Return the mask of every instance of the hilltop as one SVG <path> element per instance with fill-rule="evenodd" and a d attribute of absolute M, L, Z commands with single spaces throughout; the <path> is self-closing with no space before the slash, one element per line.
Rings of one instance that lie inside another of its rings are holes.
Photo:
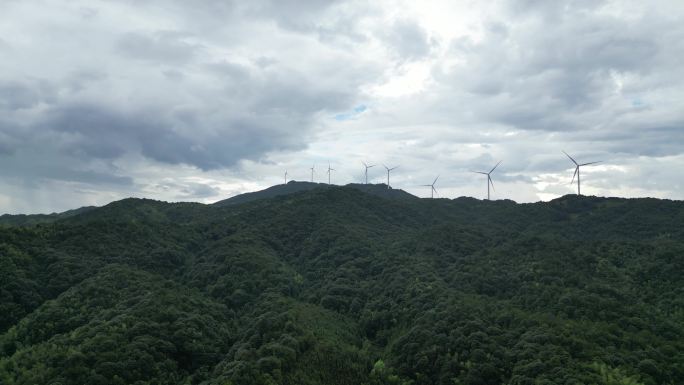
<path fill-rule="evenodd" d="M 399 190 L 364 185 L 332 186 L 294 182 L 212 205 L 127 199 L 42 223 L 0 226 L 0 349 L 0 383 L 7 384 L 244 384 L 682 384 L 684 353 L 684 203 L 653 199 L 630 199 L 566 196 L 552 201 L 529 204 L 471 199 L 418 199 Z"/>
<path fill-rule="evenodd" d="M 338 188 L 339 186 L 320 183 L 294 181 L 290 181 L 286 184 L 276 185 L 263 190 L 240 194 L 233 197 L 215 202 L 214 205 L 218 206 L 222 206 L 239 204 L 261 199 L 273 198 L 277 196 L 288 195 L 293 193 L 317 189 Z M 416 198 L 416 197 L 402 190 L 388 188 L 386 184 L 348 184 L 344 187 L 354 188 L 370 194 L 388 198 L 395 198 L 399 199 Z"/>

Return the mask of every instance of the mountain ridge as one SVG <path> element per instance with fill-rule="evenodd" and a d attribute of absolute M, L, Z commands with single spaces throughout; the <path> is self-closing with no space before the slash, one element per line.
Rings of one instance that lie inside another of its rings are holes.
<path fill-rule="evenodd" d="M 230 205 L 244 203 L 255 200 L 264 199 L 316 189 L 339 188 L 339 187 L 354 188 L 367 193 L 389 198 L 418 198 L 402 190 L 389 188 L 384 184 L 357 184 L 353 183 L 342 186 L 319 183 L 295 181 L 290 181 L 286 184 L 281 184 L 272 186 L 262 190 L 240 194 L 226 199 L 215 202 L 213 205 L 220 206 Z"/>
<path fill-rule="evenodd" d="M 684 372 L 684 288 L 684 202 L 567 196 L 555 201 L 529 204 L 471 199 L 391 199 L 352 187 L 332 186 L 223 206 L 127 199 L 60 220 L 28 226 L 0 226 L 0 382 L 10 385 L 45 383 L 234 384 L 465 384 L 594 383 L 679 384 Z"/>

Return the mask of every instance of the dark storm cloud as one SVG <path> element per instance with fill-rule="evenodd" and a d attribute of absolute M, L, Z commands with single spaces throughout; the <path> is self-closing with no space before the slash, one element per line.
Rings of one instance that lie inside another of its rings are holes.
<path fill-rule="evenodd" d="M 91 167 L 87 164 L 77 164 L 53 147 L 53 143 L 44 141 L 48 138 L 39 138 L 12 150 L 11 156 L 3 158 L 2 178 L 3 182 L 15 182 L 22 185 L 37 188 L 41 188 L 41 182 L 47 180 L 82 183 L 97 186 L 133 187 L 133 178 L 120 174 L 121 171 L 111 167 Z"/>
<path fill-rule="evenodd" d="M 52 171 L 55 178 L 75 179 L 84 165 L 100 163 L 110 164 L 137 156 L 168 165 L 189 165 L 205 171 L 231 168 L 243 160 L 258 160 L 271 151 L 296 151 L 305 147 L 316 116 L 322 112 L 348 109 L 353 105 L 360 84 L 375 74 L 363 65 L 352 65 L 342 68 L 330 53 L 309 65 L 298 60 L 272 57 L 280 48 L 268 55 L 259 47 L 264 43 L 262 36 L 243 33 L 241 27 L 246 30 L 264 28 L 253 18 L 277 21 L 282 28 L 301 27 L 318 19 L 334 2 L 309 2 L 305 12 L 294 11 L 282 2 L 258 2 L 236 5 L 229 2 L 209 1 L 190 6 L 185 2 L 152 2 L 142 4 L 135 2 L 136 9 L 149 14 L 150 25 L 119 24 L 114 28 L 108 24 L 116 14 L 111 7 L 99 7 L 80 22 L 89 32 L 77 36 L 80 43 L 101 50 L 87 55 L 77 65 L 66 56 L 45 77 L 50 80 L 17 80 L 0 74 L 0 110 L 8 111 L 0 120 L 0 153 L 24 158 L 43 144 L 59 155 L 63 173 Z M 37 170 L 55 160 L 39 157 L 29 162 Z M 120 10 L 133 11 L 120 3 L 115 5 Z M 94 23 L 108 26 L 101 30 L 93 29 Z M 42 32 L 62 33 L 63 29 Z M 71 44 L 71 39 L 63 39 L 64 44 Z M 313 23 L 312 28 L 319 28 L 322 24 Z M 25 169 L 27 179 L 33 174 Z"/>
<path fill-rule="evenodd" d="M 46 81 L 36 81 L 22 82 L 14 80 L 8 81 L 4 81 L 0 80 L 0 110 L 12 110 L 27 109 L 33 107 L 38 104 L 44 102 L 51 102 L 54 98 L 54 90 Z"/>
<path fill-rule="evenodd" d="M 91 105 L 77 105 L 75 106 L 60 106 L 49 112 L 35 129 L 43 131 L 52 131 L 58 134 L 66 134 L 58 136 L 65 138 L 62 144 L 63 150 L 77 157 L 111 159 L 119 157 L 128 151 L 134 149 L 130 147 L 135 144 L 133 134 L 141 134 L 149 130 L 154 130 L 159 128 L 139 117 L 120 113 Z"/>
<path fill-rule="evenodd" d="M 10 136 L 4 133 L 0 132 L 0 155 L 11 155 L 14 151 L 15 146 L 12 142 Z"/>
<path fill-rule="evenodd" d="M 172 164 L 189 164 L 204 170 L 208 170 L 233 166 L 242 159 L 256 159 L 265 152 L 277 149 L 295 149 L 303 145 L 299 137 L 290 133 L 284 123 L 290 125 L 296 123 L 276 114 L 239 119 L 219 116 L 220 125 L 206 118 L 201 110 L 179 116 L 169 115 L 157 110 L 139 111 L 117 111 L 106 107 L 94 105 L 76 105 L 56 108 L 31 130 L 45 133 L 52 132 L 57 139 L 55 143 L 63 153 L 82 159 L 116 159 L 128 153 L 139 153 L 155 161 Z M 188 123 L 207 130 L 199 135 Z M 307 124 L 303 119 L 300 124 Z"/>

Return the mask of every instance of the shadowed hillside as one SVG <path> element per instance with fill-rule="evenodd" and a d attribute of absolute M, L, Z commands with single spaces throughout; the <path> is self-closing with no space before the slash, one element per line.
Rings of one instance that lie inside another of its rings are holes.
<path fill-rule="evenodd" d="M 683 384 L 684 366 L 684 203 L 674 201 L 566 196 L 550 202 L 528 204 L 470 199 L 420 199 L 382 185 L 351 185 L 343 187 L 294 182 L 209 205 L 128 199 L 47 223 L 0 227 L 0 383 L 5 384 L 337 384 L 653 384 Z"/>

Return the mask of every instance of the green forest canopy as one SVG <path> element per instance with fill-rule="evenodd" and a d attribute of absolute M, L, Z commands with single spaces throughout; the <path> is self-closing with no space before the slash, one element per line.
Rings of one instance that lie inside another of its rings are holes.
<path fill-rule="evenodd" d="M 128 199 L 62 216 L 20 217 L 2 216 L 0 230 L 0 384 L 240 384 L 482 384 L 684 384 L 684 203 L 663 200 L 603 198 L 570 196 L 535 204 L 468 199 L 417 199 L 401 193 L 386 194 L 372 188 L 319 186 L 227 204 L 209 205 Z"/>

